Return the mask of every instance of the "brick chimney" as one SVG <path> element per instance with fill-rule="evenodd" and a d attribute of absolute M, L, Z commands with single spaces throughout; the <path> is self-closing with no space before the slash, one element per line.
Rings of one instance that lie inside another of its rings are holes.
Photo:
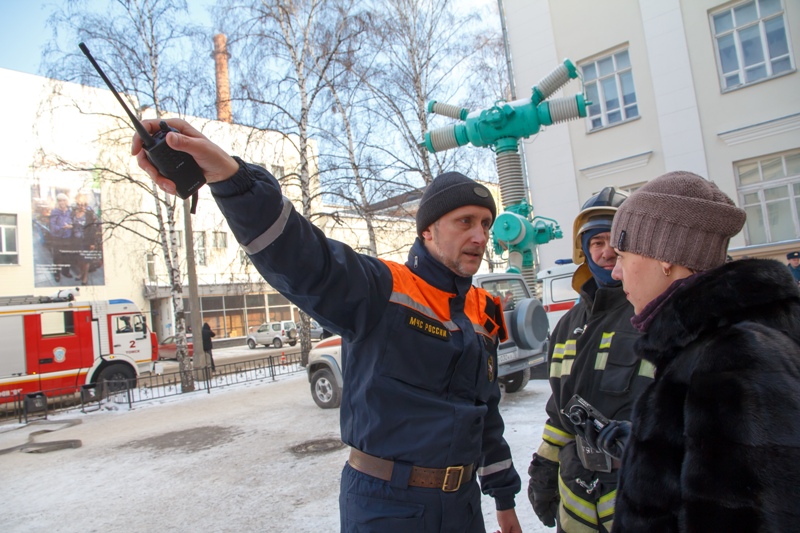
<path fill-rule="evenodd" d="M 227 40 L 225 34 L 216 34 L 214 37 L 214 51 L 213 55 L 215 62 L 217 98 L 216 96 L 217 120 L 232 123 L 232 117 L 230 97 L 230 83 L 228 71 L 228 62 L 229 54 L 227 51 Z"/>

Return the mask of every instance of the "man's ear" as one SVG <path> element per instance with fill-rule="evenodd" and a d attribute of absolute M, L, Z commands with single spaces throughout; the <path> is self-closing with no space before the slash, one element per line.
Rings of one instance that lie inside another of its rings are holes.
<path fill-rule="evenodd" d="M 424 230 L 421 234 L 421 236 L 423 241 L 432 241 L 433 237 L 432 236 L 431 228 L 429 226 L 428 228 Z"/>

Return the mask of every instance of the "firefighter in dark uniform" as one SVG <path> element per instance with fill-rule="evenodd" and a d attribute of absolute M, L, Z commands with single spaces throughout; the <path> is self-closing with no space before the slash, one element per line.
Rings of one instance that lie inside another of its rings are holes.
<path fill-rule="evenodd" d="M 609 419 L 629 420 L 635 399 L 653 379 L 653 365 L 638 359 L 632 345 L 639 335 L 630 322 L 634 312 L 620 284 L 610 276 L 617 259 L 609 239 L 613 215 L 627 196 L 609 186 L 586 202 L 574 222 L 573 241 L 573 261 L 580 265 L 573 275 L 572 285 L 580 294 L 580 300 L 559 322 L 551 335 L 549 353 L 549 377 L 552 393 L 546 407 L 548 417 L 541 443 L 530 464 L 529 498 L 538 517 L 546 525 L 567 533 L 610 532 L 613 522 L 618 462 L 595 447 L 596 432 L 591 425 L 574 425 L 563 410 L 576 393 Z"/>
<path fill-rule="evenodd" d="M 168 133 L 169 146 L 191 153 L 203 170 L 216 201 L 235 236 L 268 283 L 329 330 L 341 335 L 344 386 L 340 413 L 341 439 L 352 448 L 340 480 L 341 531 L 382 533 L 420 531 L 464 533 L 485 531 L 481 505 L 481 490 L 495 499 L 498 522 L 503 533 L 521 532 L 513 501 L 521 486 L 503 432 L 503 422 L 498 409 L 500 391 L 497 379 L 497 345 L 506 336 L 500 299 L 471 285 L 471 278 L 480 265 L 497 208 L 487 188 L 457 172 L 440 174 L 424 192 L 416 218 L 418 236 L 404 265 L 356 253 L 350 247 L 330 239 L 298 213 L 282 194 L 277 180 L 264 169 L 229 156 L 181 119 L 168 122 L 184 134 Z M 174 185 L 160 175 L 146 159 L 137 136 L 133 145 L 140 164 L 167 192 L 174 192 Z M 159 128 L 156 120 L 144 123 L 152 132 Z"/>

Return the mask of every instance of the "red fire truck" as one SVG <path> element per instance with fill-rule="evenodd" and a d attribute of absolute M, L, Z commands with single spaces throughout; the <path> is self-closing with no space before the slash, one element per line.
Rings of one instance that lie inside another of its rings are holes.
<path fill-rule="evenodd" d="M 82 385 L 107 383 L 111 386 L 121 380 L 134 380 L 141 372 L 152 371 L 157 357 L 157 342 L 155 334 L 149 331 L 144 317 L 133 301 L 122 299 L 95 301 L 76 301 L 72 295 L 51 297 L 0 297 L 0 403 L 11 402 L 32 392 L 53 391 L 54 395 L 78 390 Z"/>

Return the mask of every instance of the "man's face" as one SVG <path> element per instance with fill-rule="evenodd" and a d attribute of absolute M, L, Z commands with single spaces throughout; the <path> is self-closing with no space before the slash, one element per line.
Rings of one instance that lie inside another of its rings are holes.
<path fill-rule="evenodd" d="M 57 200 L 57 203 L 60 210 L 66 210 L 66 209 L 68 205 L 68 200 L 63 198 Z"/>
<path fill-rule="evenodd" d="M 616 253 L 610 243 L 610 232 L 603 232 L 592 237 L 588 243 L 588 251 L 594 263 L 608 271 L 612 271 L 616 262 Z"/>
<path fill-rule="evenodd" d="M 423 242 L 430 253 L 457 275 L 464 277 L 470 277 L 478 271 L 488 242 L 489 233 L 492 223 L 492 214 L 488 208 L 477 206 L 464 206 L 447 213 L 422 232 Z"/>
<path fill-rule="evenodd" d="M 791 258 L 790 260 L 789 258 L 789 263 L 792 267 L 797 268 L 799 265 L 800 267 L 800 258 Z"/>

